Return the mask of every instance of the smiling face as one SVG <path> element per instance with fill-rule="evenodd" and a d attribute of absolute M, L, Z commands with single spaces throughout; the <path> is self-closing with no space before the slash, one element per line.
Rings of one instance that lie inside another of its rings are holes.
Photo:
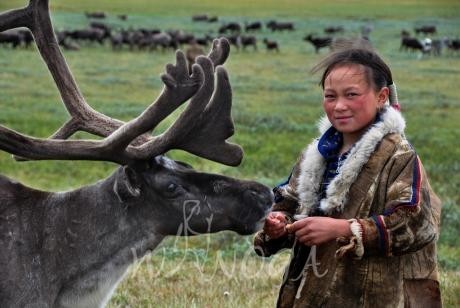
<path fill-rule="evenodd" d="M 323 98 L 323 106 L 328 118 L 331 123 L 339 132 L 343 133 L 345 147 L 353 144 L 361 137 L 369 126 L 374 122 L 378 109 L 382 108 L 388 97 L 388 87 L 378 89 L 372 84 L 364 66 L 356 64 L 343 64 L 332 69 L 325 79 L 324 83 Z"/>

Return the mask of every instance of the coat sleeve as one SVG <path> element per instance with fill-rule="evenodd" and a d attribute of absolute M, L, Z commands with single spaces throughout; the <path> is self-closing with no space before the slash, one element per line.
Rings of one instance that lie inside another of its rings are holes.
<path fill-rule="evenodd" d="M 390 170 L 385 180 L 386 192 L 383 209 L 380 213 L 375 213 L 370 217 L 362 219 L 353 220 L 352 225 L 355 229 L 354 234 L 358 236 L 364 251 L 364 255 L 401 255 L 417 251 L 437 239 L 440 210 L 440 200 L 432 191 L 420 160 L 413 150 L 394 155 L 390 162 Z"/>
<path fill-rule="evenodd" d="M 287 181 L 279 185 L 273 189 L 275 197 L 275 202 L 270 211 L 279 211 L 284 213 L 289 223 L 294 222 L 294 214 L 296 213 L 298 206 L 298 199 L 296 191 L 297 180 L 299 169 L 299 164 L 297 163 L 294 167 L 292 172 Z M 280 238 L 274 239 L 269 238 L 262 230 L 257 232 L 254 238 L 254 249 L 257 254 L 264 257 L 268 257 L 285 248 L 292 248 L 296 237 L 292 234 L 288 234 Z"/>

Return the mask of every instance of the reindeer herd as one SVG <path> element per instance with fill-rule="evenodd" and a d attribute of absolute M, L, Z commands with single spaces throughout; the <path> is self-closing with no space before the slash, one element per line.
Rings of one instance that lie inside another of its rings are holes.
<path fill-rule="evenodd" d="M 108 46 L 115 51 L 119 50 L 172 51 L 188 45 L 197 44 L 205 48 L 217 37 L 225 37 L 236 50 L 249 51 L 259 51 L 258 45 L 263 44 L 266 51 L 280 52 L 281 45 L 279 41 L 268 36 L 276 33 L 291 32 L 301 30 L 291 21 L 278 21 L 273 19 L 266 21 L 258 20 L 241 22 L 233 21 L 223 21 L 217 16 L 209 16 L 205 14 L 193 15 L 191 19 L 193 23 L 210 24 L 221 23 L 204 34 L 198 35 L 186 30 L 181 29 L 139 28 L 125 27 L 119 23 L 105 22 L 110 16 L 104 12 L 84 12 L 88 20 L 88 26 L 81 29 L 68 29 L 55 31 L 55 35 L 60 46 L 67 50 L 78 50 L 83 47 L 95 45 Z M 460 38 L 439 37 L 437 27 L 433 25 L 424 25 L 414 28 L 414 35 L 405 29 L 401 31 L 400 52 L 418 52 L 419 56 L 426 55 L 440 56 L 445 49 L 451 54 L 457 54 L 460 49 Z M 303 36 L 303 40 L 311 45 L 318 54 L 322 48 L 332 49 L 346 38 L 346 29 L 342 24 L 323 27 L 324 35 L 319 35 L 315 32 Z M 9 46 L 13 48 L 22 47 L 27 48 L 33 43 L 33 37 L 27 29 L 13 29 L 0 33 L 0 45 Z M 370 35 L 373 30 L 373 25 L 367 24 L 361 27 L 359 37 L 370 41 Z M 122 23 L 128 19 L 127 14 L 116 15 L 116 19 Z"/>
<path fill-rule="evenodd" d="M 425 26 L 415 27 L 414 29 L 415 35 L 413 35 L 408 31 L 404 29 L 401 32 L 401 38 L 400 51 L 407 51 L 411 52 L 416 51 L 420 52 L 420 56 L 425 54 L 429 54 L 437 56 L 441 55 L 444 49 L 446 48 L 452 52 L 458 52 L 460 49 L 460 39 L 449 39 L 446 35 L 441 38 L 432 38 L 438 33 L 436 26 L 430 25 L 423 25 Z M 421 35 L 426 36 L 422 38 Z"/>
<path fill-rule="evenodd" d="M 409 31 L 404 28 L 401 32 L 401 39 L 399 51 L 406 52 L 418 52 L 419 58 L 425 55 L 429 55 L 440 56 L 446 48 L 451 54 L 460 52 L 460 38 L 450 39 L 446 36 L 433 38 L 433 36 L 437 35 L 437 30 L 436 26 L 428 25 L 424 26 L 416 27 L 414 29 L 415 35 L 411 35 Z M 314 47 L 317 54 L 322 48 L 327 48 L 334 49 L 334 47 L 340 44 L 344 38 L 335 36 L 338 33 L 342 34 L 344 31 L 344 27 L 338 26 L 340 27 L 328 27 L 323 30 L 329 35 L 320 36 L 312 34 L 310 34 L 304 37 L 304 40 L 311 43 Z M 369 36 L 372 31 L 372 27 L 366 26 L 361 27 L 361 36 L 363 39 L 370 40 Z"/>
<path fill-rule="evenodd" d="M 84 46 L 99 45 L 103 46 L 110 45 L 113 50 L 127 49 L 132 50 L 145 50 L 152 51 L 169 49 L 173 51 L 180 47 L 194 43 L 207 48 L 216 37 L 225 37 L 236 50 L 251 48 L 257 50 L 258 39 L 254 34 L 261 31 L 265 28 L 273 32 L 293 31 L 295 28 L 293 22 L 280 22 L 273 20 L 264 23 L 260 21 L 247 22 L 243 25 L 237 22 L 224 22 L 215 30 L 201 36 L 182 30 L 174 29 L 164 30 L 157 28 L 138 28 L 113 26 L 108 22 L 103 21 L 108 15 L 103 12 L 84 12 L 88 20 L 88 26 L 81 29 L 73 29 L 57 30 L 55 34 L 57 41 L 61 47 L 67 50 L 78 50 Z M 25 28 L 7 30 L 0 33 L 0 45 L 9 46 L 13 48 L 22 47 L 28 48 L 33 40 L 31 33 Z M 209 17 L 205 14 L 192 16 L 192 22 L 205 22 L 209 23 L 218 21 L 218 16 Z M 274 50 L 279 52 L 279 42 L 265 37 L 262 41 L 268 51 Z M 117 15 L 118 19 L 124 21 L 128 19 L 127 15 Z"/>

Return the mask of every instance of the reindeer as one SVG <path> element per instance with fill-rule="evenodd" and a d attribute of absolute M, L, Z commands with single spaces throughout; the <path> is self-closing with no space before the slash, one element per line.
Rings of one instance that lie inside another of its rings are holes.
<path fill-rule="evenodd" d="M 343 33 L 344 31 L 344 27 L 342 26 L 331 26 L 324 28 L 324 32 L 328 34 Z"/>
<path fill-rule="evenodd" d="M 262 22 L 258 21 L 253 21 L 255 22 L 245 22 L 245 31 L 248 32 L 254 31 L 258 31 L 262 29 Z"/>
<path fill-rule="evenodd" d="M 243 50 L 246 50 L 247 45 L 248 46 L 252 46 L 254 51 L 257 51 L 257 40 L 255 36 L 253 35 L 241 35 L 240 38 L 241 45 Z"/>
<path fill-rule="evenodd" d="M 106 18 L 107 17 L 106 13 L 101 11 L 96 11 L 98 12 L 85 12 L 85 16 L 89 19 L 93 18 L 102 19 Z"/>
<path fill-rule="evenodd" d="M 96 183 L 71 191 L 55 193 L 33 189 L 4 176 L 0 176 L 0 307 L 104 307 L 135 256 L 141 257 L 154 248 L 168 235 L 191 235 L 229 230 L 242 234 L 251 234 L 258 229 L 272 201 L 272 192 L 266 187 L 258 183 L 195 171 L 189 165 L 166 158 L 164 154 L 171 149 L 181 149 L 204 158 L 232 166 L 240 164 L 243 153 L 239 146 L 225 141 L 235 132 L 231 115 L 231 88 L 226 70 L 222 66 L 229 54 L 229 43 L 224 39 L 215 40 L 209 55 L 199 57 L 191 72 L 187 69 L 185 55 L 177 50 L 175 64 L 168 64 L 162 78 L 165 86 L 159 97 L 136 118 L 126 123 L 106 116 L 90 107 L 78 87 L 56 41 L 50 18 L 48 0 L 30 0 L 27 7 L 0 13 L 0 31 L 21 26 L 31 29 L 42 58 L 47 65 L 71 118 L 48 139 L 34 138 L 0 125 L 0 149 L 14 155 L 17 160 L 83 160 L 108 161 L 121 165 L 112 175 Z M 147 134 L 172 112 L 190 99 L 188 105 L 173 124 L 162 134 L 155 136 Z M 69 139 L 76 131 L 84 131 L 104 138 L 97 140 L 81 140 Z"/>
<path fill-rule="evenodd" d="M 224 34 L 228 32 L 233 34 L 240 33 L 241 31 L 241 26 L 239 23 L 235 22 L 231 22 L 221 25 L 218 30 L 219 34 Z"/>
<path fill-rule="evenodd" d="M 207 21 L 208 19 L 208 15 L 206 14 L 196 14 L 198 15 L 193 15 L 192 17 L 192 21 L 196 22 L 201 21 Z"/>
<path fill-rule="evenodd" d="M 268 51 L 275 50 L 278 52 L 279 52 L 279 46 L 277 42 L 272 40 L 265 38 L 264 37 L 263 42 L 266 46 L 266 50 Z"/>
<path fill-rule="evenodd" d="M 310 34 L 304 37 L 305 42 L 306 41 L 309 42 L 314 46 L 316 54 L 317 53 L 319 53 L 319 50 L 324 47 L 330 47 L 333 41 L 332 37 L 314 37 L 313 34 Z"/>
<path fill-rule="evenodd" d="M 295 30 L 294 23 L 290 22 L 278 22 L 274 20 L 270 20 L 270 21 L 266 23 L 266 26 L 269 30 L 270 28 L 272 32 L 279 31 L 281 32 L 282 31 L 286 30 L 291 31 Z"/>
<path fill-rule="evenodd" d="M 21 42 L 21 36 L 18 30 L 9 30 L 8 31 L 0 32 L 0 44 L 7 44 L 5 45 L 11 44 L 11 47 L 14 48 L 20 46 Z"/>
<path fill-rule="evenodd" d="M 415 27 L 414 29 L 416 34 L 418 35 L 419 33 L 428 34 L 436 34 L 437 31 L 436 26 L 432 25 L 423 25 L 425 26 Z"/>

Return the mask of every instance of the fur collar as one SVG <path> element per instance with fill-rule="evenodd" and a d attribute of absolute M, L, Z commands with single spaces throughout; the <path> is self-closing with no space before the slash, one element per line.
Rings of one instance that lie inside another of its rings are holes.
<path fill-rule="evenodd" d="M 344 161 L 337 176 L 332 180 L 327 189 L 325 198 L 318 201 L 321 181 L 326 167 L 326 163 L 323 157 L 319 152 L 317 148 L 319 139 L 314 140 L 304 151 L 300 167 L 297 189 L 300 205 L 299 213 L 304 214 L 309 214 L 320 201 L 320 208 L 327 214 L 331 214 L 335 211 L 342 212 L 344 205 L 347 201 L 348 191 L 357 178 L 362 168 L 367 162 L 378 144 L 387 134 L 394 133 L 398 133 L 404 136 L 405 120 L 399 112 L 390 107 L 386 107 L 381 114 L 382 120 L 372 125 L 359 141 L 353 146 L 348 156 Z M 318 125 L 321 135 L 332 126 L 327 117 L 323 117 L 320 121 Z"/>

